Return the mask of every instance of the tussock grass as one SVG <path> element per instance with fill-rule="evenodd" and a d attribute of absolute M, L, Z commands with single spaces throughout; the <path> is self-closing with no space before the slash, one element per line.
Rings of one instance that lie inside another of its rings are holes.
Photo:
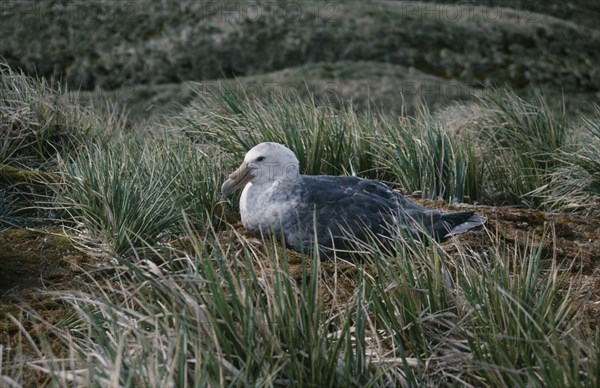
<path fill-rule="evenodd" d="M 581 152 L 574 154 L 574 163 L 582 170 L 589 175 L 590 180 L 585 187 L 586 191 L 596 196 L 600 196 L 600 106 L 595 104 L 595 112 L 593 116 L 585 119 L 585 127 L 588 136 L 585 138 Z"/>
<path fill-rule="evenodd" d="M 375 142 L 377 161 L 386 170 L 391 172 L 389 180 L 396 183 L 401 187 L 411 192 L 420 191 L 425 198 L 443 198 L 447 200 L 461 202 L 480 199 L 483 188 L 483 167 L 479 164 L 469 143 L 460 140 L 456 135 L 445 130 L 440 121 L 435 119 L 427 110 L 422 110 L 418 117 L 401 120 L 385 117 L 381 119 L 382 135 Z"/>
<path fill-rule="evenodd" d="M 553 112 L 549 107 L 543 96 L 538 91 L 528 100 L 521 97 L 510 90 L 496 90 L 481 99 L 484 108 L 488 109 L 491 114 L 481 132 L 481 137 L 503 149 L 512 147 L 526 154 L 536 151 L 540 156 L 538 162 L 540 167 L 546 167 L 545 163 L 552 162 L 542 157 L 550 158 L 552 154 L 566 145 L 567 137 L 567 125 L 565 111 Z"/>
<path fill-rule="evenodd" d="M 162 236 L 180 230 L 183 212 L 187 212 L 200 231 L 211 221 L 213 206 L 217 201 L 221 176 L 209 149 L 204 151 L 192 144 L 165 137 L 145 138 L 136 135 L 132 138 L 121 138 L 116 142 L 86 146 L 75 155 L 61 162 L 64 182 L 57 190 L 61 206 L 69 211 L 76 222 L 81 223 L 113 253 L 126 253 L 132 246 L 141 247 L 155 242 Z"/>
<path fill-rule="evenodd" d="M 515 205 L 539 209 L 584 214 L 595 214 L 598 210 L 598 198 L 595 181 L 598 136 L 597 129 L 600 119 L 597 110 L 588 116 L 581 118 L 582 124 L 568 121 L 565 111 L 552 108 L 543 94 L 538 91 L 527 98 L 521 97 L 511 90 L 493 90 L 467 106 L 460 106 L 437 115 L 437 119 L 447 120 L 445 130 L 457 135 L 457 142 L 465 151 L 469 181 L 475 181 L 475 185 L 465 184 L 480 202 L 497 205 Z"/>
<path fill-rule="evenodd" d="M 286 97 L 279 92 L 268 93 L 266 98 L 258 99 L 253 96 L 224 88 L 220 88 L 213 94 L 202 95 L 183 115 L 185 133 L 195 142 L 218 145 L 238 163 L 249 149 L 260 142 L 271 141 L 286 144 L 297 156 L 304 172 L 308 174 L 331 174 L 336 175 L 361 171 L 371 171 L 374 167 L 368 141 L 376 134 L 374 126 L 351 109 L 340 111 L 329 105 L 316 106 L 313 100 Z"/>
<path fill-rule="evenodd" d="M 88 137 L 108 128 L 121 130 L 124 125 L 124 117 L 110 114 L 102 118 L 90 108 L 83 107 L 78 103 L 76 94 L 67 98 L 65 93 L 44 79 L 36 79 L 15 71 L 0 62 L 0 133 L 0 163 L 9 163 L 32 167 L 37 167 L 53 160 L 57 154 L 72 152 Z"/>
<path fill-rule="evenodd" d="M 482 173 L 468 144 L 462 143 L 452 134 L 444 131 L 429 111 L 423 107 L 415 119 L 399 119 L 385 113 L 375 111 L 357 112 L 350 106 L 345 106 L 340 112 L 329 105 L 316 106 L 314 102 L 290 98 L 274 92 L 267 99 L 257 99 L 251 96 L 220 89 L 217 94 L 203 96 L 185 112 L 182 126 L 185 132 L 193 141 L 203 144 L 217 144 L 238 163 L 249 149 L 262 141 L 273 141 L 285 144 L 298 156 L 302 172 L 306 174 L 350 174 L 389 181 L 411 192 L 420 191 L 424 197 L 462 200 L 468 199 L 477 200 L 482 190 Z"/>
<path fill-rule="evenodd" d="M 557 113 L 550 109 L 542 95 L 536 94 L 530 101 L 520 97 L 511 91 L 495 91 L 480 100 L 483 108 L 487 113 L 478 133 L 489 156 L 489 173 L 486 177 L 491 183 L 490 192 L 503 193 L 503 197 L 513 203 L 524 204 L 531 207 L 541 205 L 543 199 L 535 195 L 536 190 L 548 183 L 548 174 L 561 163 L 556 157 L 558 153 L 568 151 L 568 128 L 564 111 Z"/>
<path fill-rule="evenodd" d="M 68 356 L 40 359 L 31 364 L 50 374 L 59 385 L 72 380 L 79 384 L 138 385 L 308 385 L 331 386 L 345 385 L 402 386 L 456 384 L 471 386 L 524 385 L 541 386 L 595 384 L 597 348 L 582 337 L 581 312 L 572 302 L 575 289 L 565 288 L 559 264 L 542 269 L 539 249 L 534 245 L 525 251 L 496 241 L 486 256 L 464 250 L 449 259 L 440 248 L 399 242 L 396 255 L 375 250 L 372 261 L 353 267 L 351 295 L 338 311 L 323 303 L 332 288 L 326 283 L 337 277 L 335 267 L 324 268 L 317 258 L 306 257 L 300 277 L 293 279 L 288 273 L 289 262 L 286 251 L 269 241 L 259 249 L 231 230 L 220 236 L 208 234 L 201 238 L 192 237 L 192 252 L 174 252 L 167 261 L 137 263 L 121 262 L 110 282 L 99 282 L 86 293 L 59 293 L 55 296 L 71 306 L 76 316 L 51 327 Z"/>
<path fill-rule="evenodd" d="M 4 63 L 0 63 L 0 181 L 0 227 L 30 225 L 49 222 L 53 219 L 59 218 L 52 191 L 46 186 L 55 183 L 58 155 L 75 154 L 81 145 L 96 137 L 124 132 L 126 117 L 110 110 L 101 115 L 90 106 L 80 106 L 77 94 L 68 94 L 57 85 L 45 80 L 27 76 L 8 67 Z"/>
<path fill-rule="evenodd" d="M 207 241 L 194 241 L 194 254 L 183 255 L 147 272 L 135 264 L 120 269 L 116 284 L 101 285 L 99 295 L 79 294 L 65 299 L 78 314 L 78 319 L 56 328 L 60 339 L 72 343 L 69 353 L 77 360 L 81 357 L 88 358 L 90 364 L 69 377 L 67 359 L 40 363 L 47 371 L 53 370 L 58 382 L 74 377 L 81 384 L 99 383 L 113 385 L 203 385 L 243 384 L 248 385 L 276 385 L 297 383 L 312 385 L 350 383 L 363 379 L 351 365 L 343 366 L 343 353 L 354 351 L 350 341 L 341 344 L 328 340 L 325 311 L 319 302 L 318 261 L 313 260 L 314 267 L 298 285 L 284 270 L 287 258 L 280 248 L 270 247 L 273 270 L 257 267 L 264 259 L 247 245 L 242 252 L 232 252 L 228 246 L 212 246 L 219 249 L 207 249 Z M 208 247 L 218 242 L 210 238 Z M 344 336 L 350 335 L 346 328 Z"/>
<path fill-rule="evenodd" d="M 92 234 L 101 238 L 114 253 L 122 253 L 132 245 L 139 246 L 144 241 L 155 242 L 160 233 L 173 225 L 178 216 L 179 196 L 175 194 L 172 183 L 174 176 L 161 155 L 148 148 L 150 144 L 139 141 L 123 139 L 116 144 L 94 145 L 85 148 L 75 156 L 63 161 L 64 181 L 60 191 L 62 205 L 69 210 L 75 220 L 83 223 Z"/>
<path fill-rule="evenodd" d="M 570 288 L 561 275 L 564 269 L 553 260 L 551 268 L 542 268 L 541 249 L 533 243 L 523 251 L 513 247 L 496 245 L 485 260 L 477 254 L 469 258 L 470 264 L 465 266 L 462 256 L 457 264 L 457 279 L 469 307 L 468 316 L 476 324 L 471 327 L 468 341 L 473 357 L 473 365 L 491 385 L 549 385 L 553 386 L 576 385 L 594 377 L 589 374 L 594 367 L 588 358 L 590 350 L 579 336 L 570 333 L 578 324 L 577 306 L 571 303 L 577 290 Z"/>
<path fill-rule="evenodd" d="M 544 205 L 553 210 L 566 211 L 580 214 L 596 216 L 600 215 L 599 205 L 600 191 L 600 107 L 596 104 L 593 115 L 583 118 L 583 125 L 579 140 L 580 145 L 575 152 L 559 152 L 556 157 L 561 163 L 560 167 L 551 173 L 548 184 L 538 190 L 544 201 Z"/>
<path fill-rule="evenodd" d="M 460 132 L 449 132 L 425 109 L 412 119 L 399 119 L 373 110 L 357 114 L 350 105 L 341 110 L 279 95 L 260 100 L 243 94 L 206 95 L 161 133 L 125 133 L 88 139 L 55 161 L 63 179 L 55 188 L 59 202 L 70 215 L 64 219 L 88 234 L 81 238 L 87 253 L 99 246 L 114 262 L 103 276 L 87 274 L 88 289 L 78 292 L 62 291 L 52 294 L 72 311 L 56 324 L 37 319 L 46 331 L 37 336 L 20 327 L 24 339 L 35 351 L 34 360 L 21 353 L 1 368 L 10 374 L 0 382 L 18 381 L 24 370 L 41 372 L 57 385 L 158 386 L 215 385 L 428 386 L 447 385 L 486 386 L 573 386 L 598 384 L 598 343 L 584 323 L 580 290 L 562 279 L 567 269 L 555 258 L 542 260 L 544 241 L 556 242 L 554 234 L 532 239 L 526 248 L 488 234 L 478 251 L 456 242 L 444 246 L 399 240 L 393 253 L 373 245 L 369 258 L 353 265 L 294 255 L 269 239 L 257 244 L 226 225 L 217 233 L 213 216 L 221 182 L 252 145 L 265 140 L 284 142 L 298 154 L 304 173 L 355 174 L 382 179 L 429 197 L 477 201 L 485 190 L 506 190 L 526 204 L 549 193 L 549 175 L 567 166 L 595 177 L 598 116 L 585 120 L 588 142 L 566 137 L 564 122 L 555 119 L 543 102 L 521 100 L 509 94 L 480 102 L 484 126 L 476 144 L 469 144 Z M 534 180 L 535 194 L 495 176 L 490 185 L 486 181 L 500 170 L 507 180 Z M 598 196 L 593 185 L 582 187 L 590 201 Z M 178 249 L 169 244 L 163 235 L 181 237 Z"/>

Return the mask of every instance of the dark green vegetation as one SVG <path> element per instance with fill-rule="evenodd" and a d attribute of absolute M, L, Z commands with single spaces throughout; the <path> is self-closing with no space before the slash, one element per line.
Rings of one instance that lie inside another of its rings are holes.
<path fill-rule="evenodd" d="M 0 386 L 214 386 L 218 385 L 393 386 L 594 386 L 599 384 L 600 262 L 600 175 L 599 32 L 594 22 L 598 7 L 590 2 L 504 2 L 516 8 L 442 4 L 431 2 L 182 2 L 141 0 L 80 2 L 31 1 L 1 2 L 0 53 L 8 63 L 0 69 Z M 249 148 L 261 141 L 284 142 L 299 156 L 303 173 L 350 174 L 381 179 L 430 206 L 456 210 L 471 209 L 489 218 L 487 226 L 438 245 L 399 241 L 393 253 L 377 247 L 354 264 L 299 255 L 274 241 L 249 236 L 237 222 L 237 204 L 218 198 L 220 184 Z"/>
<path fill-rule="evenodd" d="M 234 2 L 222 4 L 215 2 L 160 2 L 141 0 L 128 2 L 60 3 L 45 1 L 10 2 L 3 9 L 2 35 L 5 39 L 1 53 L 10 64 L 46 76 L 62 76 L 69 85 L 86 89 L 98 86 L 113 89 L 124 85 L 166 83 L 258 74 L 309 63 L 368 60 L 415 67 L 430 74 L 472 82 L 503 81 L 520 87 L 530 83 L 548 83 L 572 90 L 598 90 L 600 83 L 598 68 L 600 36 L 597 30 L 522 10 L 491 9 L 470 5 L 441 6 L 429 3 L 374 2 L 258 2 L 254 3 Z"/>
<path fill-rule="evenodd" d="M 410 98 L 423 87 L 435 101 L 446 101 L 472 93 L 483 85 L 509 85 L 520 89 L 533 83 L 538 87 L 546 87 L 558 95 L 563 92 L 578 99 L 573 109 L 582 109 L 579 103 L 600 90 L 600 32 L 594 18 L 600 11 L 592 1 L 570 2 L 568 7 L 559 1 L 544 2 L 543 6 L 521 2 L 514 9 L 479 6 L 476 1 L 465 4 L 339 1 L 331 2 L 224 2 L 135 0 L 124 2 L 105 1 L 85 2 L 21 1 L 3 3 L 0 53 L 10 65 L 41 76 L 58 78 L 74 89 L 120 90 L 117 95 L 149 100 L 152 95 L 165 93 L 165 89 L 157 85 L 263 75 L 284 69 L 292 69 L 291 81 L 287 76 L 274 80 L 281 87 L 293 80 L 295 88 L 301 88 L 302 79 L 325 80 L 342 94 L 362 99 L 367 95 L 377 101 L 390 69 L 385 67 L 377 74 L 373 71 L 385 63 L 405 75 L 392 83 L 398 101 L 400 90 Z M 145 84 L 152 89 L 139 95 L 122 88 Z M 182 92 L 168 87 L 167 93 L 179 99 Z M 350 90 L 363 87 L 361 96 Z M 439 86 L 430 87 L 433 79 Z M 370 85 L 370 90 L 364 90 L 363 85 Z M 387 107 L 398 108 L 388 102 Z"/>

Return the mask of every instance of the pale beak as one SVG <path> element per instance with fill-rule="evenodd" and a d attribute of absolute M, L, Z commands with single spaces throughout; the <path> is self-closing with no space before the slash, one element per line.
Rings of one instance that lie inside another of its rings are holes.
<path fill-rule="evenodd" d="M 232 194 L 236 191 L 242 188 L 253 178 L 252 173 L 251 175 L 252 170 L 245 161 L 239 168 L 229 175 L 227 180 L 224 183 L 221 188 L 222 197 L 226 197 Z"/>

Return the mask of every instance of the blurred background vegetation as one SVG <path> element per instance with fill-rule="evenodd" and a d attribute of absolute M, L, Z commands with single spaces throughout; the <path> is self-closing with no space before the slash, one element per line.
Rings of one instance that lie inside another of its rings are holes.
<path fill-rule="evenodd" d="M 411 112 L 416 101 L 424 101 L 435 109 L 457 99 L 468 99 L 491 86 L 509 86 L 527 95 L 532 84 L 544 90 L 557 107 L 564 101 L 569 113 L 589 110 L 589 100 L 598 101 L 600 88 L 600 4 L 596 1 L 495 1 L 491 0 L 402 2 L 398 1 L 158 1 L 150 0 L 77 2 L 47 0 L 33 1 L 3 1 L 0 7 L 0 55 L 12 68 L 59 82 L 96 100 L 106 97 L 131 110 L 131 119 L 146 118 L 154 114 L 180 109 L 198 96 L 191 89 L 209 89 L 219 83 L 238 88 L 241 84 L 252 92 L 279 90 L 307 95 L 309 90 L 318 99 L 350 99 L 360 108 L 372 101 L 381 109 L 394 113 Z"/>

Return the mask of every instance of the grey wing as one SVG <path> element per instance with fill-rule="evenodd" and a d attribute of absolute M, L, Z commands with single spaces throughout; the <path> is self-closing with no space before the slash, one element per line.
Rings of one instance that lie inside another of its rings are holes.
<path fill-rule="evenodd" d="M 471 212 L 455 212 L 447 213 L 425 207 L 407 198 L 381 182 L 354 177 L 306 176 L 303 180 L 300 196 L 302 205 L 297 209 L 297 219 L 293 227 L 287 228 L 286 241 L 292 248 L 302 251 L 311 250 L 316 236 L 320 251 L 326 254 L 333 248 L 345 250 L 356 250 L 358 241 L 367 244 L 373 241 L 384 243 L 391 238 L 407 236 L 420 239 L 423 235 L 428 234 L 439 240 L 454 234 L 461 233 L 484 223 L 487 219 L 475 215 Z"/>
<path fill-rule="evenodd" d="M 386 239 L 390 234 L 390 226 L 396 223 L 397 210 L 398 204 L 396 194 L 387 186 L 380 182 L 352 177 L 315 177 L 309 180 L 305 191 L 306 217 L 302 222 L 303 244 L 311 244 L 316 234 L 321 251 L 330 249 L 334 246 L 338 249 L 356 249 L 356 242 L 368 243 L 374 239 Z"/>

